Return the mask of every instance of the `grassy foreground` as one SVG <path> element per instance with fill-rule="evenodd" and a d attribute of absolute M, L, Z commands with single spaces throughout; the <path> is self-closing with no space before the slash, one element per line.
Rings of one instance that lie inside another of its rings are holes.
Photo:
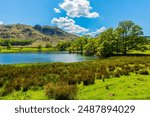
<path fill-rule="evenodd" d="M 113 57 L 108 59 L 98 60 L 84 62 L 74 63 L 60 63 L 42 64 L 8 65 L 0 65 L 0 99 L 7 100 L 43 100 L 54 99 L 58 100 L 67 99 L 92 100 L 105 100 L 109 99 L 114 100 L 119 100 L 123 99 L 127 100 L 132 99 L 150 99 L 150 57 Z"/>
<path fill-rule="evenodd" d="M 76 99 L 81 100 L 149 100 L 150 98 L 150 76 L 138 75 L 133 74 L 129 77 L 130 76 L 123 76 L 119 78 L 117 78 L 107 79 L 106 82 L 102 82 L 101 80 L 96 80 L 96 82 L 94 85 L 88 86 L 83 86 L 83 84 L 79 85 L 79 89 L 78 94 Z M 18 91 L 20 92 L 15 92 L 6 96 L 0 98 L 0 99 L 7 100 L 48 100 L 48 98 L 45 94 L 44 90 L 40 89 L 35 91 L 31 90 L 30 90 L 26 92 Z"/>
<path fill-rule="evenodd" d="M 84 88 L 81 84 L 80 89 L 78 95 L 78 99 L 83 100 L 118 100 L 150 100 L 150 76 L 141 75 L 137 75 L 133 74 L 130 76 L 123 76 L 119 78 L 115 78 L 115 77 L 111 79 L 107 79 L 106 82 L 103 82 L 99 80 L 97 80 L 95 84 L 91 86 L 85 87 Z"/>

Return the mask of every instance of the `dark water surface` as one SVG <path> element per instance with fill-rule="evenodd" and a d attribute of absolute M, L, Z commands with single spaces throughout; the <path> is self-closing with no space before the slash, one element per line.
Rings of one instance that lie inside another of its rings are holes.
<path fill-rule="evenodd" d="M 77 62 L 89 60 L 96 59 L 96 57 L 92 56 L 94 57 L 89 57 L 83 56 L 79 54 L 70 54 L 67 52 L 33 52 L 35 53 L 31 52 L 27 52 L 29 53 L 1 53 L 0 56 L 0 64 L 11 64 L 28 63 L 33 63 L 50 62 Z"/>

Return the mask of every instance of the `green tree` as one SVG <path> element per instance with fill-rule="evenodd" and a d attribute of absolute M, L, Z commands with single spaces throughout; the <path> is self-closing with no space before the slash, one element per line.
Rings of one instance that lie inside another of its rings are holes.
<path fill-rule="evenodd" d="M 96 39 L 94 38 L 89 38 L 87 43 L 84 47 L 84 54 L 87 55 L 94 55 L 96 52 Z"/>
<path fill-rule="evenodd" d="M 42 45 L 39 45 L 38 48 L 40 50 L 42 50 Z"/>
<path fill-rule="evenodd" d="M 47 48 L 51 48 L 53 46 L 50 44 L 46 44 L 45 47 Z"/>
<path fill-rule="evenodd" d="M 124 55 L 125 55 L 128 53 L 126 52 L 134 48 L 139 44 L 142 42 L 143 42 L 143 38 L 139 37 L 143 35 L 143 33 L 142 28 L 134 23 L 135 22 L 129 21 L 123 21 L 121 22 L 120 22 L 118 27 L 120 38 L 121 36 L 120 40 L 121 38 L 121 45 L 122 43 L 121 48 L 122 46 L 121 51 L 123 54 Z"/>
<path fill-rule="evenodd" d="M 66 49 L 70 47 L 70 42 L 68 41 L 61 41 L 59 42 L 58 42 L 57 46 L 58 50 L 63 51 L 68 50 Z"/>
<path fill-rule="evenodd" d="M 87 44 L 87 38 L 83 36 L 84 37 L 80 37 L 75 41 L 76 45 L 77 53 L 80 52 L 82 55 L 83 53 L 84 45 Z"/>
<path fill-rule="evenodd" d="M 104 33 L 103 31 L 98 38 L 97 45 L 97 54 L 100 56 L 104 57 L 108 57 L 112 56 L 114 51 L 115 51 L 115 46 L 114 48 L 115 43 L 115 39 L 113 38 L 115 38 L 113 32 L 114 34 L 113 28 L 109 28 L 111 29 L 107 29 Z"/>
<path fill-rule="evenodd" d="M 114 35 L 114 41 L 115 41 L 114 45 L 114 49 L 116 53 L 120 53 L 121 49 L 121 32 L 120 28 L 116 28 L 113 33 Z"/>
<path fill-rule="evenodd" d="M 72 41 L 69 48 L 69 53 L 72 53 L 77 52 L 78 49 L 77 48 L 76 42 L 74 41 Z"/>

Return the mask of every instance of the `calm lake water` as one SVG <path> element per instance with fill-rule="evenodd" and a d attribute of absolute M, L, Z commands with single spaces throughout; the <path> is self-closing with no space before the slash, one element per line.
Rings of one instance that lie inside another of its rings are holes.
<path fill-rule="evenodd" d="M 89 60 L 96 59 L 96 57 L 89 57 L 83 56 L 79 54 L 70 54 L 67 52 L 37 52 L 33 53 L 29 52 L 31 53 L 1 53 L 0 56 L 0 64 L 10 64 L 27 63 L 33 63 L 50 62 L 76 62 L 85 61 Z"/>

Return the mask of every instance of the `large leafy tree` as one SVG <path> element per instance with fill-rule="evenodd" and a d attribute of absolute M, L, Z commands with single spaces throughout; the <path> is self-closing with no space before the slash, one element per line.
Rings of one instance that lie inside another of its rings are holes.
<path fill-rule="evenodd" d="M 115 43 L 114 36 L 113 31 L 114 33 L 113 28 L 111 28 L 109 29 L 104 32 L 102 32 L 98 38 L 97 47 L 97 52 L 99 56 L 106 57 L 112 56 L 114 51 L 115 51 L 114 48 Z"/>
<path fill-rule="evenodd" d="M 58 50 L 63 51 L 67 50 L 68 47 L 70 47 L 70 42 L 68 41 L 60 41 L 59 43 L 58 41 L 57 48 Z"/>
<path fill-rule="evenodd" d="M 70 48 L 69 47 L 70 51 L 75 51 L 73 52 L 77 51 L 75 52 L 80 53 L 82 54 L 83 53 L 84 45 L 87 44 L 87 38 L 83 36 L 81 37 L 80 37 L 75 40 L 71 43 L 71 47 Z"/>
<path fill-rule="evenodd" d="M 88 42 L 87 43 L 84 47 L 84 54 L 87 55 L 94 55 L 96 52 L 96 39 L 94 38 L 88 38 Z"/>
<path fill-rule="evenodd" d="M 142 28 L 134 23 L 135 22 L 129 21 L 124 21 L 120 22 L 118 27 L 117 29 L 119 36 L 120 34 L 121 46 L 121 53 L 122 51 L 123 55 L 126 55 L 128 50 L 135 48 L 137 45 L 143 42 L 143 38 L 141 37 L 143 34 Z"/>

